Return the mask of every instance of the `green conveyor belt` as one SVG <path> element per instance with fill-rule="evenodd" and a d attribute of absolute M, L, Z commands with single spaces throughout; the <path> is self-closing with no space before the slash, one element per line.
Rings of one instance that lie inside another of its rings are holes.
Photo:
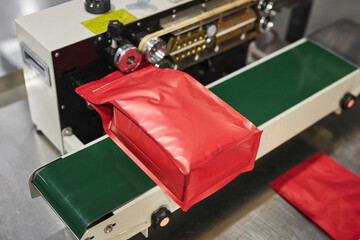
<path fill-rule="evenodd" d="M 108 138 L 55 162 L 38 172 L 34 180 L 35 186 L 73 232 L 80 238 L 85 230 L 91 223 L 120 206 L 155 186 L 152 180 L 146 175 Z M 356 68 L 325 50 L 310 42 L 305 42 L 287 51 L 210 89 L 230 105 L 258 126 L 274 117 L 317 92 L 357 69 Z"/>
<path fill-rule="evenodd" d="M 34 183 L 37 188 L 76 236 L 80 238 L 88 225 L 120 206 L 150 189 L 156 185 L 110 138 L 107 138 L 99 142 L 90 146 L 85 149 L 63 158 L 47 166 L 38 173 L 34 179 Z"/>
<path fill-rule="evenodd" d="M 210 89 L 214 93 L 252 122 L 257 126 L 262 124 L 300 102 L 333 83 L 357 69 L 357 68 L 311 42 L 308 41 L 276 57 L 242 73 Z"/>

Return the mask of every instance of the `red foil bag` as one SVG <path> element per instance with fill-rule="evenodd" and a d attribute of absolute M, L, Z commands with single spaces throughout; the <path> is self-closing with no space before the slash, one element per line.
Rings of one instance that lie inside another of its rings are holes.
<path fill-rule="evenodd" d="M 195 204 L 218 190 L 228 183 L 241 173 L 253 169 L 259 145 L 261 133 L 252 123 L 186 73 L 170 69 L 159 69 L 153 66 L 148 66 L 140 70 L 126 75 L 120 72 L 115 72 L 97 81 L 92 82 L 75 89 L 78 93 L 96 109 L 102 117 L 104 129 L 111 139 L 156 183 L 185 211 Z"/>
<path fill-rule="evenodd" d="M 323 153 L 318 153 L 306 161 L 287 172 L 271 183 L 270 186 L 308 217 L 316 223 L 330 235 L 335 239 L 342 240 L 360 240 L 360 178 Z"/>

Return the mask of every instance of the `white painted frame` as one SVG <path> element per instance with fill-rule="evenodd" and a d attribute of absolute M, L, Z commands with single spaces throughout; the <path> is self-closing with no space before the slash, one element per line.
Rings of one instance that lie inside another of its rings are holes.
<path fill-rule="evenodd" d="M 49 81 L 47 85 L 43 78 L 33 69 L 26 64 L 23 65 L 25 83 L 32 122 L 36 125 L 37 130 L 41 131 L 63 155 L 74 147 L 78 146 L 79 139 L 64 137 L 62 134 L 57 97 L 54 69 L 52 58 L 52 52 L 75 43 L 96 36 L 91 31 L 81 24 L 81 22 L 98 17 L 99 15 L 89 13 L 84 10 L 84 0 L 74 0 L 25 16 L 15 19 L 17 33 L 19 41 L 39 59 L 47 65 L 49 72 Z M 175 7 L 193 0 L 184 0 L 174 3 L 167 0 L 152 0 L 151 4 L 157 7 L 156 11 L 149 11 L 142 9 L 126 10 L 138 19 L 141 19 Z M 117 0 L 111 0 L 111 11 L 122 9 L 126 9 L 126 5 L 131 1 Z M 63 16 L 66 12 L 66 17 Z"/>

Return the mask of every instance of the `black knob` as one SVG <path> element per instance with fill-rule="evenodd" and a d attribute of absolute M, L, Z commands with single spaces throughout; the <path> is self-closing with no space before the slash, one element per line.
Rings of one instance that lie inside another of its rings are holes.
<path fill-rule="evenodd" d="M 137 33 L 133 34 L 133 41 L 134 41 L 136 45 L 140 44 L 141 40 L 147 35 L 149 34 L 148 32 L 144 31 L 138 31 L 140 32 L 135 32 Z"/>
<path fill-rule="evenodd" d="M 354 96 L 350 93 L 346 93 L 342 99 L 341 98 L 340 104 L 343 110 L 345 110 L 349 109 L 353 107 L 355 103 L 355 96 Z"/>
<path fill-rule="evenodd" d="M 110 10 L 111 6 L 110 0 L 85 0 L 84 3 L 85 8 L 87 12 L 94 14 L 102 14 L 107 12 Z"/>
<path fill-rule="evenodd" d="M 120 21 L 116 20 L 110 20 L 108 23 L 108 32 L 112 38 L 116 40 L 120 40 L 122 31 L 123 29 L 123 25 Z"/>
<path fill-rule="evenodd" d="M 151 218 L 152 222 L 152 227 L 156 229 L 162 229 L 168 225 L 172 218 L 172 214 L 171 213 L 167 208 L 163 207 L 160 208 L 152 214 Z"/>

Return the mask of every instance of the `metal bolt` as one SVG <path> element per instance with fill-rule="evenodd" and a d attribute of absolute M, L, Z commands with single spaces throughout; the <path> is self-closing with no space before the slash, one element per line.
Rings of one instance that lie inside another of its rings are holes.
<path fill-rule="evenodd" d="M 271 10 L 269 14 L 270 18 L 274 18 L 276 15 L 276 11 L 272 10 Z"/>
<path fill-rule="evenodd" d="M 104 230 L 105 233 L 108 234 L 106 233 L 111 233 L 113 229 L 113 224 L 110 224 L 106 226 Z"/>
<path fill-rule="evenodd" d="M 56 52 L 55 55 L 56 58 L 59 57 L 60 53 L 59 55 L 59 52 Z"/>
<path fill-rule="evenodd" d="M 207 12 L 206 5 L 205 3 L 202 3 L 201 8 L 202 6 L 202 10 L 203 12 Z"/>
<path fill-rule="evenodd" d="M 272 2 L 268 2 L 265 6 L 264 12 L 267 13 L 269 13 L 273 8 L 274 7 L 274 3 Z"/>
<path fill-rule="evenodd" d="M 265 27 L 266 32 L 267 31 L 269 31 L 274 27 L 274 23 L 272 22 L 268 22 Z"/>
<path fill-rule="evenodd" d="M 140 28 L 141 24 L 140 21 L 139 23 L 138 21 L 137 26 L 139 26 Z"/>
<path fill-rule="evenodd" d="M 100 35 L 98 38 L 98 41 L 102 41 L 102 37 Z"/>
<path fill-rule="evenodd" d="M 61 110 L 63 110 L 67 107 L 65 105 L 61 105 L 60 109 L 61 107 Z"/>
<path fill-rule="evenodd" d="M 65 136 L 71 136 L 72 134 L 72 128 L 71 127 L 67 127 L 62 130 L 62 135 Z"/>

